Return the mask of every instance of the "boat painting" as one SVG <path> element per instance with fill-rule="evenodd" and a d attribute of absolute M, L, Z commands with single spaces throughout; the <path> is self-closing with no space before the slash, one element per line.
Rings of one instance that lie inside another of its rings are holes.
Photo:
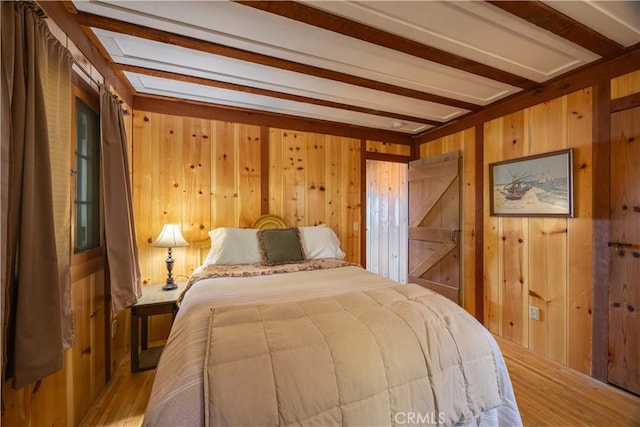
<path fill-rule="evenodd" d="M 569 217 L 573 216 L 572 195 L 572 149 L 562 151 L 490 164 L 490 179 L 491 215 L 518 216 L 542 216 Z"/>
<path fill-rule="evenodd" d="M 506 199 L 511 200 L 520 200 L 532 186 L 524 181 L 530 175 L 522 176 L 517 175 L 510 172 L 512 178 L 511 182 L 503 187 L 500 192 Z"/>

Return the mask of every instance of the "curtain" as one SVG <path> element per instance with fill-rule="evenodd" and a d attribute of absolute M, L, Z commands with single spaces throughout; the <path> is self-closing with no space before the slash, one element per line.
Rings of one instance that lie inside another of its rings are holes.
<path fill-rule="evenodd" d="M 45 22 L 37 16 L 30 3 L 16 2 L 0 2 L 2 9 L 2 152 L 3 206 L 3 246 L 3 272 L 2 291 L 5 298 L 3 324 L 7 376 L 13 377 L 13 387 L 20 388 L 61 369 L 63 351 L 71 345 L 73 340 L 69 278 L 70 240 L 68 219 L 62 219 L 68 212 L 69 174 L 68 162 L 51 163 L 52 152 L 70 156 L 69 137 L 70 120 L 66 109 L 70 107 L 70 84 L 71 56 L 51 34 Z M 50 96 L 68 99 L 69 106 L 46 102 Z M 67 175 L 62 189 L 57 187 L 60 177 Z M 58 108 L 62 109 L 59 115 L 52 113 Z"/>
<path fill-rule="evenodd" d="M 5 49 L 5 43 L 9 47 L 12 40 L 11 27 L 4 24 L 5 9 L 12 13 L 11 9 L 3 5 L 0 9 L 1 35 L 1 52 L 3 56 L 0 60 L 0 164 L 0 280 L 1 287 L 0 302 L 0 344 L 2 346 L 2 357 L 0 361 L 0 381 L 3 381 L 6 355 L 5 324 L 6 315 L 5 311 L 7 283 L 7 263 L 5 262 L 8 244 L 7 239 L 8 214 L 9 182 L 9 143 L 11 136 L 10 128 L 11 112 L 9 93 L 9 73 L 4 71 L 6 66 L 7 70 L 13 70 L 11 61 L 4 57 Z"/>
<path fill-rule="evenodd" d="M 53 202 L 56 243 L 58 258 L 59 282 L 61 286 L 61 304 L 63 320 L 63 325 L 70 325 L 62 328 L 64 349 L 70 348 L 74 344 L 71 290 L 71 279 L 70 266 L 72 249 L 71 236 L 71 182 L 70 178 L 71 158 L 72 88 L 71 78 L 72 70 L 72 58 L 66 48 L 59 43 L 56 39 L 52 39 L 47 50 L 47 56 L 42 57 L 43 65 L 42 82 L 46 103 L 46 113 L 48 129 L 51 168 L 51 179 L 53 190 Z"/>
<path fill-rule="evenodd" d="M 133 211 L 132 196 L 129 172 L 126 135 L 123 116 L 119 101 L 106 88 L 101 87 L 100 94 L 102 150 L 101 154 L 103 177 L 105 240 L 111 288 L 112 315 L 137 302 L 142 293 Z"/>

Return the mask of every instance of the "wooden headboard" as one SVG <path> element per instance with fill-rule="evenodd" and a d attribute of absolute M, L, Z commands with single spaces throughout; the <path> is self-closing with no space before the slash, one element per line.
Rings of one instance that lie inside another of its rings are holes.
<path fill-rule="evenodd" d="M 261 216 L 252 224 L 251 228 L 259 229 L 263 229 L 286 228 L 287 226 L 286 222 L 281 218 L 275 215 L 266 214 Z M 197 263 L 198 266 L 203 264 L 211 248 L 211 242 L 209 238 L 205 240 L 193 242 L 193 245 L 196 251 Z"/>

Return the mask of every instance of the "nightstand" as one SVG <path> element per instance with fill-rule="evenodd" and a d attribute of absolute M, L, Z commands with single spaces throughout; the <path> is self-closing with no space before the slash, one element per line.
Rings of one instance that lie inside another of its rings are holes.
<path fill-rule="evenodd" d="M 159 359 L 163 346 L 158 346 L 149 348 L 148 343 L 148 318 L 153 315 L 166 314 L 171 313 L 174 318 L 178 308 L 176 302 L 187 283 L 178 283 L 178 288 L 174 290 L 168 291 L 163 290 L 164 283 L 157 283 L 143 286 L 143 294 L 136 304 L 131 307 L 131 372 L 136 372 L 155 368 Z"/>

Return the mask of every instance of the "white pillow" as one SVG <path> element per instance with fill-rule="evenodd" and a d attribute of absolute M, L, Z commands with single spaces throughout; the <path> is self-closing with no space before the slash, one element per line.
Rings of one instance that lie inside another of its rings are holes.
<path fill-rule="evenodd" d="M 340 248 L 340 242 L 337 236 L 331 228 L 323 224 L 318 226 L 299 227 L 301 240 L 305 254 L 307 259 L 313 259 L 332 258 L 343 259 L 346 255 Z"/>
<path fill-rule="evenodd" d="M 258 244 L 257 229 L 246 229 L 227 227 L 220 227 L 208 232 L 211 239 L 211 247 L 204 264 L 221 265 L 254 264 L 261 262 L 261 256 Z"/>

